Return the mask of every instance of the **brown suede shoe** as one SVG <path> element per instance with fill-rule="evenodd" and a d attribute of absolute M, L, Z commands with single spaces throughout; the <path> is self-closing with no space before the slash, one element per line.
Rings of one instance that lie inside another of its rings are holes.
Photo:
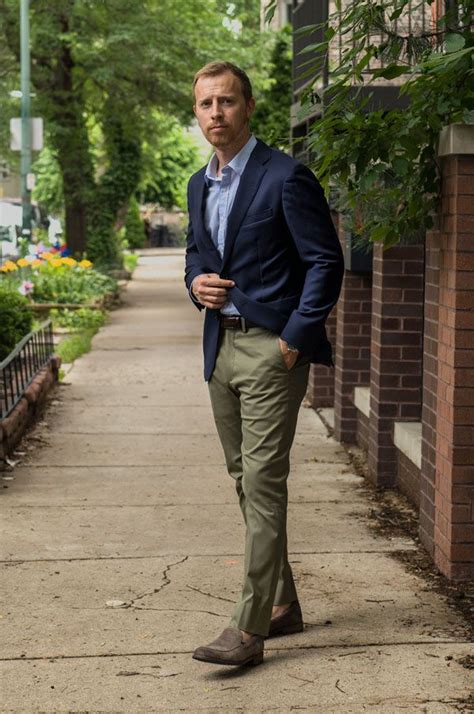
<path fill-rule="evenodd" d="M 249 664 L 256 665 L 263 662 L 264 638 L 259 635 L 252 635 L 251 639 L 247 642 L 243 641 L 240 629 L 233 627 L 227 627 L 216 639 L 207 645 L 201 646 L 196 649 L 193 654 L 193 658 L 200 661 L 216 664 L 225 665 L 242 665 Z"/>
<path fill-rule="evenodd" d="M 287 635 L 303 631 L 304 628 L 301 609 L 298 600 L 294 600 L 285 612 L 278 616 L 271 618 L 269 632 L 267 638 L 282 635 Z"/>

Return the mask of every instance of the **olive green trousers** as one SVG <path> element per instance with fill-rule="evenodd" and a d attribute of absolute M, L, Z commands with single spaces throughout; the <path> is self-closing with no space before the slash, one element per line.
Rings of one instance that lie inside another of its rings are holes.
<path fill-rule="evenodd" d="M 287 479 L 289 472 L 289 456 L 295 432 L 299 408 L 307 388 L 309 360 L 302 356 L 289 371 L 280 350 L 278 334 L 259 327 L 250 327 L 247 332 L 221 328 L 220 343 L 215 369 L 208 384 L 215 423 L 224 452 L 229 475 L 234 479 L 246 528 L 243 588 L 235 607 L 230 624 L 248 632 L 264 636 L 268 634 L 273 605 L 289 603 L 296 599 L 296 591 L 287 551 Z"/>

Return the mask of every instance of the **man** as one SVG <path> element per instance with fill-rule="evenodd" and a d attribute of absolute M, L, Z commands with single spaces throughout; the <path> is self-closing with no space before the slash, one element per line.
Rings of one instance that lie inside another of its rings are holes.
<path fill-rule="evenodd" d="M 194 659 L 220 664 L 259 664 L 263 659 L 264 637 L 302 631 L 303 622 L 287 551 L 286 522 L 289 454 L 295 432 L 298 410 L 306 390 L 310 362 L 333 365 L 324 323 L 339 295 L 343 272 L 342 253 L 321 186 L 309 169 L 283 153 L 272 149 L 251 135 L 249 123 L 255 104 L 249 79 L 241 69 L 228 62 L 211 62 L 194 75 L 194 111 L 203 134 L 216 150 L 208 165 L 191 177 L 188 188 L 189 225 L 187 241 L 185 280 L 192 300 L 199 309 L 206 308 L 204 327 L 204 376 L 208 383 L 213 413 L 229 473 L 235 484 L 246 528 L 243 588 L 228 627 L 212 642 L 195 650 Z"/>

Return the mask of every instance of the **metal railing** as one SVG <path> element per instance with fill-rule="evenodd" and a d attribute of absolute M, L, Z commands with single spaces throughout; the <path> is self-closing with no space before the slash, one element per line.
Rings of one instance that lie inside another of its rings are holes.
<path fill-rule="evenodd" d="M 0 365 L 0 420 L 8 416 L 20 400 L 27 388 L 41 368 L 45 366 L 53 352 L 54 348 L 52 328 L 52 323 L 49 319 L 37 329 L 29 333 L 16 345 L 14 349 Z"/>

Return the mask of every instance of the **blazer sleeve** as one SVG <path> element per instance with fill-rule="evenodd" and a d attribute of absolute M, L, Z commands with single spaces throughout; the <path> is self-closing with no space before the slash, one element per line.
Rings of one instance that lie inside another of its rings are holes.
<path fill-rule="evenodd" d="M 192 292 L 191 287 L 194 278 L 206 272 L 202 267 L 199 252 L 194 238 L 191 215 L 189 195 L 190 194 L 189 183 L 188 186 L 188 203 L 189 219 L 186 237 L 185 271 L 185 276 L 184 278 L 190 299 L 199 310 L 205 309 L 203 305 L 197 301 Z"/>
<path fill-rule="evenodd" d="M 327 317 L 336 303 L 340 293 L 344 269 L 343 254 L 322 187 L 312 172 L 302 164 L 297 164 L 284 183 L 282 197 L 283 209 L 288 228 L 306 272 L 303 289 L 298 307 L 292 312 L 281 334 L 282 339 L 306 353 L 311 354 L 325 336 L 324 326 Z"/>

